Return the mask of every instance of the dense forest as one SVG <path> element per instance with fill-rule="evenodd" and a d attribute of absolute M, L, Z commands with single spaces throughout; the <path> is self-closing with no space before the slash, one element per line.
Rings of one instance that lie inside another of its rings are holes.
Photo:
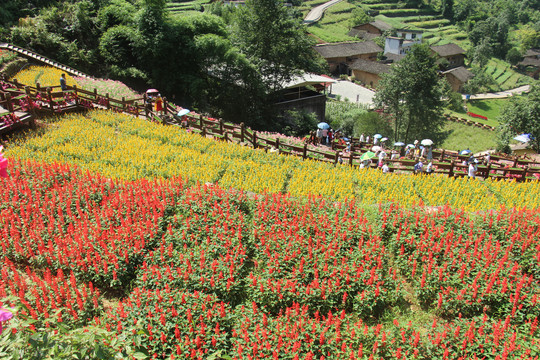
<path fill-rule="evenodd" d="M 311 49 L 314 42 L 301 22 L 301 14 L 294 8 L 282 6 L 282 0 L 249 1 L 246 7 L 228 6 L 215 2 L 205 6 L 200 13 L 183 16 L 170 16 L 166 10 L 167 0 L 56 0 L 14 0 L 0 4 L 0 32 L 1 40 L 25 47 L 93 75 L 121 80 L 136 88 L 142 89 L 147 86 L 157 87 L 168 97 L 178 103 L 238 122 L 242 121 L 263 130 L 271 112 L 268 106 L 280 85 L 302 70 L 324 73 L 326 69 L 323 60 Z M 411 0 L 403 2 L 403 6 L 425 8 L 438 12 L 466 31 L 472 46 L 469 57 L 470 65 L 481 69 L 492 56 L 515 63 L 527 49 L 540 47 L 540 0 L 498 1 L 458 0 Z M 359 6 L 367 2 L 351 1 Z"/>

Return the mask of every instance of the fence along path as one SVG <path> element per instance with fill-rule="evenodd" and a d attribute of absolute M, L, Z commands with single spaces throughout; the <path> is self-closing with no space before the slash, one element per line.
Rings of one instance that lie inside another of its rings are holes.
<path fill-rule="evenodd" d="M 244 144 L 252 148 L 336 164 L 341 163 L 359 167 L 362 153 L 370 150 L 372 145 L 351 138 L 353 145 L 350 152 L 345 150 L 346 146 L 333 143 L 326 149 L 306 144 L 294 145 L 281 142 L 279 138 L 273 139 L 265 138 L 242 124 L 227 123 L 222 120 L 191 113 L 180 118 L 176 115 L 181 108 L 169 103 L 164 99 L 164 114 L 158 114 L 145 105 L 145 96 L 131 99 L 115 99 L 106 94 L 80 89 L 74 86 L 63 92 L 59 86 L 43 88 L 38 85 L 35 87 L 22 84 L 15 80 L 11 81 L 4 78 L 0 80 L 0 106 L 8 111 L 0 114 L 0 134 L 10 131 L 21 124 L 28 124 L 34 129 L 36 119 L 43 115 L 82 111 L 93 109 L 106 109 L 127 114 L 170 125 L 188 128 L 195 133 L 218 140 Z M 487 166 L 479 165 L 477 175 L 481 178 L 513 179 L 517 181 L 534 180 L 540 179 L 540 163 L 521 158 L 491 155 L 491 162 Z M 433 154 L 434 173 L 454 177 L 467 176 L 467 166 L 462 163 L 469 157 L 453 151 L 434 149 Z M 415 160 L 402 159 L 385 159 L 392 172 L 401 173 L 413 172 Z M 2 119 L 7 116 L 17 119 L 2 123 Z M 377 165 L 374 158 L 370 166 L 374 169 Z"/>

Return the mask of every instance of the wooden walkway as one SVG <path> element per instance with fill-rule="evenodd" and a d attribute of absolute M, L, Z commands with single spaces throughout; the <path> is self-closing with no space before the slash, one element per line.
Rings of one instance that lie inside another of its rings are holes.
<path fill-rule="evenodd" d="M 345 146 L 334 143 L 329 147 L 317 147 L 307 144 L 297 145 L 282 143 L 279 138 L 273 139 L 266 138 L 242 124 L 227 123 L 220 119 L 215 119 L 198 114 L 190 113 L 182 117 L 176 116 L 180 108 L 164 101 L 164 114 L 157 114 L 145 106 L 145 97 L 130 99 L 115 99 L 106 94 L 79 89 L 75 86 L 64 92 L 58 87 L 49 87 L 45 88 L 29 86 L 5 79 L 0 79 L 0 107 L 5 110 L 0 112 L 0 135 L 14 130 L 27 123 L 31 128 L 35 128 L 35 120 L 40 117 L 55 114 L 101 109 L 113 111 L 143 118 L 156 122 L 190 129 L 193 133 L 223 141 L 239 143 L 258 149 L 334 164 L 342 163 L 350 166 L 359 167 L 362 154 L 371 149 L 372 145 L 352 139 L 352 148 L 348 152 Z M 491 164 L 478 166 L 477 177 L 482 178 L 510 179 L 520 181 L 540 179 L 540 164 L 526 159 L 491 155 Z M 467 166 L 462 163 L 469 157 L 452 151 L 433 149 L 433 173 L 453 177 L 467 176 Z M 414 171 L 415 160 L 409 159 L 393 159 L 384 159 L 389 165 L 391 171 L 397 173 L 410 173 Z M 2 120 L 4 116 L 13 117 L 7 123 Z M 375 158 L 369 166 L 377 168 Z"/>

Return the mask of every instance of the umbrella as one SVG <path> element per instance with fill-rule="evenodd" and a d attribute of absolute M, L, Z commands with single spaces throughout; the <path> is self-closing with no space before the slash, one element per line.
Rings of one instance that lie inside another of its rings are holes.
<path fill-rule="evenodd" d="M 372 137 L 375 138 L 379 139 L 383 137 L 381 134 L 376 134 Z"/>
<path fill-rule="evenodd" d="M 519 135 L 513 138 L 515 140 L 525 143 L 530 141 L 530 138 L 528 134 L 521 134 L 523 135 Z"/>
<path fill-rule="evenodd" d="M 394 146 L 396 146 L 400 147 L 405 145 L 405 143 L 401 142 L 396 142 L 395 141 Z"/>
<path fill-rule="evenodd" d="M 191 111 L 188 109 L 184 109 L 180 110 L 177 114 L 177 116 L 181 117 L 182 116 L 186 115 Z"/>
<path fill-rule="evenodd" d="M 325 122 L 322 122 L 318 124 L 317 127 L 321 129 L 329 129 L 330 127 L 330 125 Z"/>
<path fill-rule="evenodd" d="M 382 150 L 382 147 L 378 146 L 373 146 L 371 149 L 371 151 L 376 152 Z"/>
<path fill-rule="evenodd" d="M 345 141 L 349 141 L 350 139 L 346 137 L 343 137 L 344 142 Z"/>
<path fill-rule="evenodd" d="M 406 148 L 413 148 L 416 146 L 413 144 L 407 144 Z"/>
<path fill-rule="evenodd" d="M 159 90 L 155 89 L 148 89 L 146 92 L 146 94 L 155 94 L 159 93 Z"/>
<path fill-rule="evenodd" d="M 433 141 L 429 139 L 423 139 L 421 142 L 421 144 L 425 146 L 429 146 L 433 145 Z"/>
<path fill-rule="evenodd" d="M 458 154 L 461 155 L 466 155 L 471 153 L 472 151 L 468 149 L 464 150 L 463 150 Z"/>
<path fill-rule="evenodd" d="M 384 142 L 388 140 L 389 139 L 385 137 L 381 139 L 380 142 Z"/>
<path fill-rule="evenodd" d="M 371 159 L 375 157 L 377 155 L 373 152 L 369 151 L 365 153 L 360 157 L 361 162 L 362 161 L 363 161 Z"/>

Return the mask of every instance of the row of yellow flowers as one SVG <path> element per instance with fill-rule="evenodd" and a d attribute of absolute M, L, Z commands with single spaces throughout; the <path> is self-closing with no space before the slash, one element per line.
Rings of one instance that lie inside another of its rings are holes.
<path fill-rule="evenodd" d="M 12 76 L 11 80 L 16 79 L 20 83 L 27 85 L 36 86 L 37 82 L 43 87 L 56 86 L 60 86 L 60 79 L 61 75 L 65 72 L 57 68 L 52 67 L 48 66 L 30 66 L 17 73 L 16 75 Z M 66 82 L 68 86 L 78 85 L 77 84 L 76 80 L 68 74 L 66 72 Z"/>
<path fill-rule="evenodd" d="M 454 179 L 441 176 L 420 176 L 400 174 L 383 174 L 379 171 L 352 168 L 347 165 L 335 165 L 256 150 L 243 146 L 204 138 L 175 127 L 159 125 L 125 115 L 104 111 L 94 111 L 84 115 L 74 114 L 63 117 L 61 121 L 55 123 L 43 134 L 29 138 L 9 147 L 5 153 L 9 157 L 49 162 L 69 162 L 89 170 L 100 172 L 110 177 L 123 179 L 184 177 L 194 182 L 212 182 L 226 188 L 231 187 L 256 192 L 288 192 L 293 196 L 320 195 L 337 200 L 354 198 L 361 203 L 374 204 L 395 200 L 405 206 L 422 202 L 427 205 L 449 205 L 467 210 L 497 209 L 501 206 L 537 208 L 540 203 L 540 186 L 538 182 L 517 183 L 508 181 L 484 181 L 461 178 Z"/>

